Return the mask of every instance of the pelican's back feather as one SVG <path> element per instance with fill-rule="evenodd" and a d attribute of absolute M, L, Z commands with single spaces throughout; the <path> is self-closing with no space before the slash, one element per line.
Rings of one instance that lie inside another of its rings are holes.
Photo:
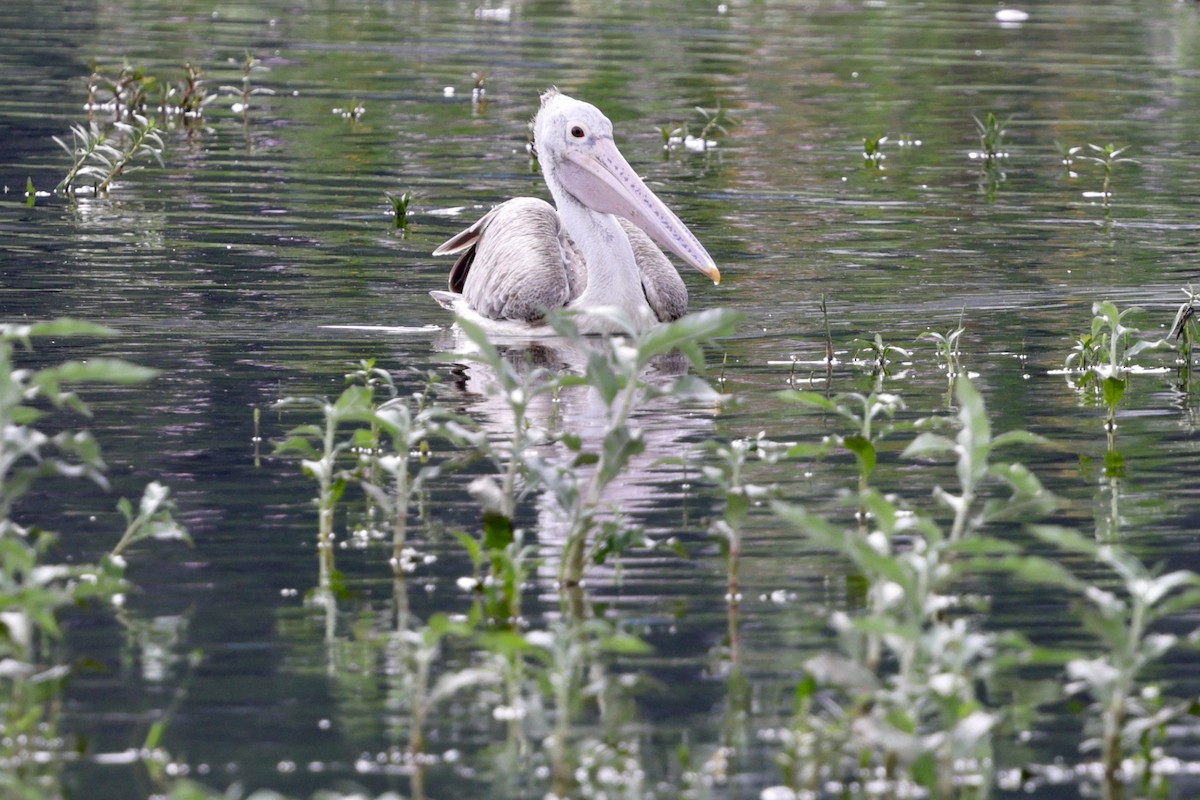
<path fill-rule="evenodd" d="M 450 273 L 450 290 L 461 293 L 471 307 L 486 318 L 533 321 L 542 319 L 547 311 L 565 306 L 580 290 L 576 280 L 576 270 L 568 268 L 567 250 L 570 246 L 560 228 L 557 212 L 546 202 L 533 198 L 516 198 L 496 206 L 477 222 L 436 249 L 434 255 L 462 252 Z"/>

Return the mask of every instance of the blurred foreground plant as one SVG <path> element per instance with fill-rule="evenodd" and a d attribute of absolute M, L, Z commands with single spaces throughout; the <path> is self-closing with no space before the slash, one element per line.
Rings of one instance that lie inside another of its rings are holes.
<path fill-rule="evenodd" d="M 85 417 L 91 414 L 81 398 L 69 387 L 80 383 L 137 384 L 152 378 L 158 372 L 117 359 L 70 360 L 35 370 L 17 366 L 17 347 L 31 348 L 38 339 L 113 335 L 112 329 L 66 319 L 25 325 L 0 324 L 0 478 L 0 764 L 0 794 L 6 797 L 55 796 L 64 743 L 57 730 L 64 683 L 73 670 L 56 647 L 62 636 L 57 617 L 64 609 L 94 601 L 121 605 L 129 587 L 124 578 L 124 549 L 147 539 L 187 539 L 187 532 L 173 519 L 168 490 L 156 481 L 147 486 L 136 513 L 125 498 L 117 505 L 128 525 L 117 545 L 96 563 L 58 563 L 51 559 L 55 537 L 35 524 L 24 524 L 19 502 L 38 481 L 45 477 L 85 478 L 107 489 L 106 470 L 98 444 L 87 430 L 65 427 L 56 434 L 45 433 L 39 425 L 53 411 L 71 411 Z"/>
<path fill-rule="evenodd" d="M 785 745 L 779 756 L 794 791 L 815 791 L 829 781 L 858 781 L 885 769 L 892 792 L 902 794 L 916 789 L 936 798 L 987 797 L 993 733 L 1003 716 L 987 704 L 981 689 L 991 683 L 1003 661 L 1027 650 L 1023 636 L 982 631 L 956 611 L 978 606 L 956 587 L 970 566 L 963 549 L 991 522 L 1036 518 L 1054 508 L 1055 500 L 1021 464 L 993 463 L 994 452 L 1007 445 L 1036 442 L 1038 438 L 1020 431 L 993 437 L 983 402 L 966 375 L 956 383 L 958 432 L 953 439 L 929 430 L 918 435 L 904 452 L 910 459 L 953 454 L 959 493 L 938 488 L 934 496 L 953 513 L 947 528 L 932 514 L 911 509 L 900 499 L 863 484 L 847 500 L 861 506 L 860 526 L 843 527 L 791 503 L 777 502 L 774 509 L 816 543 L 841 553 L 853 563 L 866 584 L 866 606 L 857 617 L 839 610 L 829 615 L 829 623 L 837 635 L 841 650 L 810 659 L 796 695 L 796 715 L 792 725 L 776 734 Z M 1012 492 L 1007 498 L 981 499 L 984 481 L 1006 484 Z M 857 441 L 864 456 L 874 454 L 868 430 Z M 978 793 L 959 791 L 983 771 Z"/>

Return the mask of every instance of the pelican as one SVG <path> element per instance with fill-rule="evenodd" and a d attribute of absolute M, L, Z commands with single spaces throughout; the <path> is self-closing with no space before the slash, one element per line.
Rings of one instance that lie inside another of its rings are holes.
<path fill-rule="evenodd" d="M 545 332 L 544 317 L 550 311 L 562 308 L 606 312 L 617 309 L 640 330 L 684 316 L 687 309 L 687 291 L 680 275 L 655 241 L 719 284 L 720 273 L 708 252 L 680 219 L 650 190 L 616 148 L 611 121 L 596 107 L 551 89 L 544 93 L 534 123 L 535 144 L 543 175 L 557 208 L 537 198 L 519 197 L 499 204 L 465 230 L 438 247 L 433 255 L 460 254 L 449 274 L 449 290 L 430 293 L 444 307 L 494 333 L 517 334 Z M 612 332 L 620 327 L 611 314 L 583 314 L 579 328 L 590 333 Z"/>

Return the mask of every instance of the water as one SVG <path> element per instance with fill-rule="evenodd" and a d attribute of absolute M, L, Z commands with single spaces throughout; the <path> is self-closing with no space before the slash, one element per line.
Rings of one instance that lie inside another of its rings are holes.
<path fill-rule="evenodd" d="M 442 373 L 460 408 L 500 431 L 505 418 L 479 394 L 480 371 L 438 357 L 453 346 L 446 315 L 426 293 L 443 285 L 450 262 L 427 254 L 497 201 L 520 194 L 546 195 L 524 149 L 538 92 L 554 84 L 611 115 L 622 151 L 713 253 L 725 279 L 719 287 L 686 273 L 694 308 L 734 307 L 744 318 L 710 363 L 742 405 L 720 411 L 660 406 L 643 417 L 657 454 L 685 453 L 709 437 L 814 441 L 837 426 L 774 396 L 824 354 L 823 296 L 834 343 L 847 362 L 860 336 L 912 349 L 911 366 L 890 384 L 906 397 L 905 422 L 946 407 L 933 345 L 916 337 L 964 323 L 963 356 L 990 408 L 994 430 L 1033 429 L 1056 444 L 1018 454 L 1065 503 L 1055 521 L 1118 535 L 1142 560 L 1196 570 L 1196 402 L 1167 375 L 1137 376 L 1118 419 L 1124 478 L 1105 479 L 1103 414 L 1052 371 L 1089 326 L 1095 300 L 1143 308 L 1134 319 L 1146 336 L 1164 336 L 1195 270 L 1200 19 L 1194 3 L 1037 3 L 1020 26 L 999 24 L 993 2 L 679 4 L 441 3 L 52 3 L 0 9 L 0 59 L 7 81 L 1 102 L 0 315 L 7 321 L 72 315 L 119 328 L 116 339 L 40 344 L 34 361 L 115 354 L 164 371 L 149 387 L 91 390 L 95 431 L 113 473 L 110 495 L 83 484 L 48 484 L 23 510 L 60 534 L 65 558 L 94 559 L 116 540 L 115 496 L 134 496 L 152 478 L 171 485 L 196 547 L 144 546 L 129 556 L 136 592 L 122 614 L 69 614 L 67 648 L 105 666 L 72 680 L 63 727 L 86 738 L 89 754 L 65 770 L 72 796 L 132 797 L 151 791 L 141 771 L 100 757 L 140 745 L 149 723 L 173 707 L 165 745 L 192 776 L 221 789 L 234 780 L 300 795 L 346 780 L 409 792 L 409 776 L 381 765 L 406 742 L 405 679 L 381 638 L 393 599 L 386 546 L 338 549 L 347 589 L 331 636 L 321 609 L 304 601 L 317 582 L 315 489 L 293 460 L 271 456 L 272 443 L 305 418 L 269 410 L 281 396 L 336 395 L 351 364 L 373 356 L 407 392 L 419 390 L 429 369 Z M 720 743 L 739 744 L 718 796 L 751 797 L 780 779 L 763 732 L 785 721 L 802 661 L 830 643 L 816 611 L 860 603 L 841 559 L 818 550 L 764 510 L 754 513 L 744 548 L 739 658 L 749 687 L 732 682 L 722 558 L 705 531 L 721 499 L 702 479 L 643 462 L 627 483 L 626 510 L 660 539 L 675 535 L 693 555 L 686 561 L 662 549 L 625 558 L 622 576 L 596 575 L 592 598 L 654 651 L 610 660 L 615 671 L 642 679 L 634 708 L 648 781 L 680 781 L 679 743 L 711 768 Z M 22 187 L 51 190 L 69 164 L 53 139 L 83 120 L 87 65 L 131 63 L 174 83 L 188 61 L 203 68 L 209 90 L 240 85 L 246 53 L 262 60 L 244 119 L 227 92 L 207 108 L 199 130 L 169 132 L 165 166 L 128 174 L 106 198 L 43 197 L 27 209 Z M 537 776 L 515 775 L 489 743 L 503 739 L 503 726 L 463 697 L 443 705 L 429 734 L 431 752 L 459 754 L 428 777 L 432 797 L 490 788 L 499 797 L 547 791 Z M 471 565 L 450 531 L 478 526 L 464 486 L 480 470 L 437 483 L 430 498 L 431 524 L 412 533 L 435 562 L 419 569 L 408 590 L 413 617 L 465 612 L 470 600 L 455 584 Z M 1021 628 L 1042 642 L 1084 641 L 1061 600 L 1006 580 L 979 578 L 979 591 L 994 595 L 993 624 Z M 756 471 L 789 499 L 835 514 L 834 495 L 854 484 L 853 459 L 841 456 Z M 875 482 L 922 502 L 951 468 L 914 469 L 898 456 L 911 434 L 888 436 Z M 663 152 L 658 126 L 703 125 L 695 106 L 727 109 L 738 120 L 710 153 Z M 1063 165 L 1056 143 L 1131 146 L 1113 174 L 1110 208 L 1097 199 L 1103 173 L 1093 164 Z M 990 175 L 968 152 L 980 148 L 974 121 L 991 111 L 1007 122 L 1006 157 Z M 1066 714 L 1047 723 L 1050 738 L 1030 758 L 1073 757 L 1079 726 Z M 534 626 L 550 624 L 559 610 L 547 563 L 525 605 Z M 414 192 L 409 237 L 394 232 L 385 193 Z M 1162 669 L 1174 694 L 1195 693 L 1194 668 L 1185 654 Z M 835 390 L 869 390 L 868 370 L 845 365 L 832 375 Z M 864 167 L 862 140 L 887 134 L 881 170 Z M 486 72 L 486 105 L 471 102 L 472 72 Z M 521 519 L 536 535 L 545 520 L 532 500 Z M 451 647 L 444 664 L 468 664 L 472 653 Z M 337 523 L 344 539 L 360 500 Z M 1175 752 L 1194 755 L 1194 740 L 1183 735 Z M 357 121 L 332 110 L 362 105 Z"/>

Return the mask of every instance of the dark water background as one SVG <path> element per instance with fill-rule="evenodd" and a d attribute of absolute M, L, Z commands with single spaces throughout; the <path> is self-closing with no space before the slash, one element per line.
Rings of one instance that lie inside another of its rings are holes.
<path fill-rule="evenodd" d="M 1197 270 L 1200 133 L 1200 6 L 1165 0 L 1030 3 L 1023 25 L 999 24 L 995 2 L 586 2 L 520 2 L 482 7 L 460 2 L 49 2 L 0 7 L 0 320 L 78 317 L 119 328 L 115 340 L 41 344 L 31 363 L 106 353 L 163 370 L 148 387 L 92 390 L 95 431 L 112 471 L 112 494 L 79 484 L 46 484 L 22 511 L 60 533 L 66 558 L 97 558 L 116 538 L 114 500 L 157 478 L 171 486 L 196 547 L 152 547 L 129 556 L 136 592 L 122 613 L 71 616 L 68 647 L 107 666 L 72 682 L 64 723 L 100 755 L 139 745 L 147 727 L 181 692 L 165 743 L 192 775 L 220 788 L 235 780 L 300 794 L 350 778 L 376 791 L 408 784 L 363 767 L 404 740 L 394 663 L 363 634 L 389 612 L 388 547 L 351 544 L 337 553 L 351 591 L 329 636 L 324 612 L 303 602 L 316 581 L 314 488 L 293 460 L 256 454 L 254 408 L 269 441 L 305 419 L 269 409 L 283 395 L 336 395 L 352 362 L 373 356 L 407 392 L 419 390 L 429 369 L 445 375 L 463 409 L 502 429 L 504 419 L 476 393 L 478 376 L 438 358 L 454 345 L 447 316 L 426 294 L 443 286 L 449 264 L 428 253 L 492 204 L 518 194 L 546 195 L 524 149 L 538 93 L 551 85 L 602 107 L 614 121 L 621 150 L 705 243 L 726 276 L 719 288 L 686 274 L 694 308 L 731 307 L 744 314 L 736 335 L 708 357 L 742 405 L 645 415 L 656 453 L 687 453 L 706 437 L 817 440 L 832 424 L 774 397 L 824 349 L 823 296 L 836 348 L 876 334 L 915 353 L 896 383 L 912 419 L 945 408 L 945 380 L 923 332 L 966 326 L 961 348 L 999 431 L 1023 427 L 1053 439 L 1056 447 L 1020 454 L 1065 504 L 1056 520 L 1117 537 L 1145 561 L 1198 569 L 1197 401 L 1167 373 L 1137 376 L 1118 421 L 1125 477 L 1105 478 L 1102 411 L 1083 401 L 1056 369 L 1102 299 L 1144 309 L 1131 320 L 1148 337 L 1162 337 Z M 784 720 L 801 661 L 828 643 L 815 609 L 854 602 L 842 580 L 848 569 L 765 512 L 756 516 L 745 546 L 742 660 L 752 693 L 742 709 L 728 689 L 723 564 L 704 530 L 720 499 L 703 481 L 645 463 L 629 477 L 626 510 L 658 537 L 678 536 L 695 554 L 689 561 L 658 552 L 626 559 L 622 580 L 599 575 L 595 595 L 655 652 L 619 664 L 655 682 L 638 697 L 643 762 L 652 778 L 676 775 L 679 743 L 708 759 L 734 723 L 748 736 L 721 796 L 750 797 L 778 780 L 770 745 L 755 734 Z M 247 52 L 262 61 L 252 83 L 266 89 L 243 118 L 222 95 L 197 130 L 169 132 L 165 165 L 130 174 L 105 198 L 23 200 L 26 179 L 49 191 L 69 166 L 54 140 L 82 120 L 88 65 L 136 64 L 173 81 L 188 61 L 204 69 L 209 86 L 238 85 Z M 449 531 L 478 525 L 461 477 L 435 487 L 419 547 L 438 558 L 413 579 L 412 614 L 462 613 L 469 601 L 455 583 L 471 566 Z M 449 705 L 431 735 L 431 749 L 461 753 L 460 767 L 437 772 L 434 797 L 490 788 L 497 796 L 522 796 L 521 784 L 486 757 L 493 731 L 469 704 Z M 994 621 L 1050 642 L 1080 639 L 1063 601 L 999 579 L 979 579 L 995 600 Z M 852 461 L 763 468 L 788 498 L 821 509 L 854 480 Z M 702 122 L 694 107 L 727 109 L 738 121 L 709 153 L 663 152 L 659 126 Z M 76 797 L 128 797 L 144 791 L 133 768 L 86 757 L 67 772 Z M 921 499 L 951 471 L 916 470 L 896 456 L 908 439 L 888 440 L 876 483 Z M 1064 167 L 1057 145 L 1129 145 L 1106 210 L 1096 166 Z M 990 111 L 1007 120 L 1006 157 L 991 176 L 980 165 L 975 121 Z M 1078 722 L 1066 715 L 1047 722 L 1048 742 L 1030 758 L 1073 754 Z M 536 626 L 558 611 L 549 566 L 525 609 Z M 1180 695 L 1200 688 L 1192 656 L 1175 656 L 1165 668 Z M 414 192 L 409 236 L 395 233 L 385 193 Z M 868 371 L 851 366 L 834 372 L 834 390 L 868 390 Z M 864 167 L 862 140 L 884 135 L 883 170 Z M 472 72 L 486 71 L 486 105 L 471 102 Z M 337 325 L 406 327 L 400 332 L 330 328 Z M 356 120 L 333 112 L 358 102 L 366 111 Z"/>

